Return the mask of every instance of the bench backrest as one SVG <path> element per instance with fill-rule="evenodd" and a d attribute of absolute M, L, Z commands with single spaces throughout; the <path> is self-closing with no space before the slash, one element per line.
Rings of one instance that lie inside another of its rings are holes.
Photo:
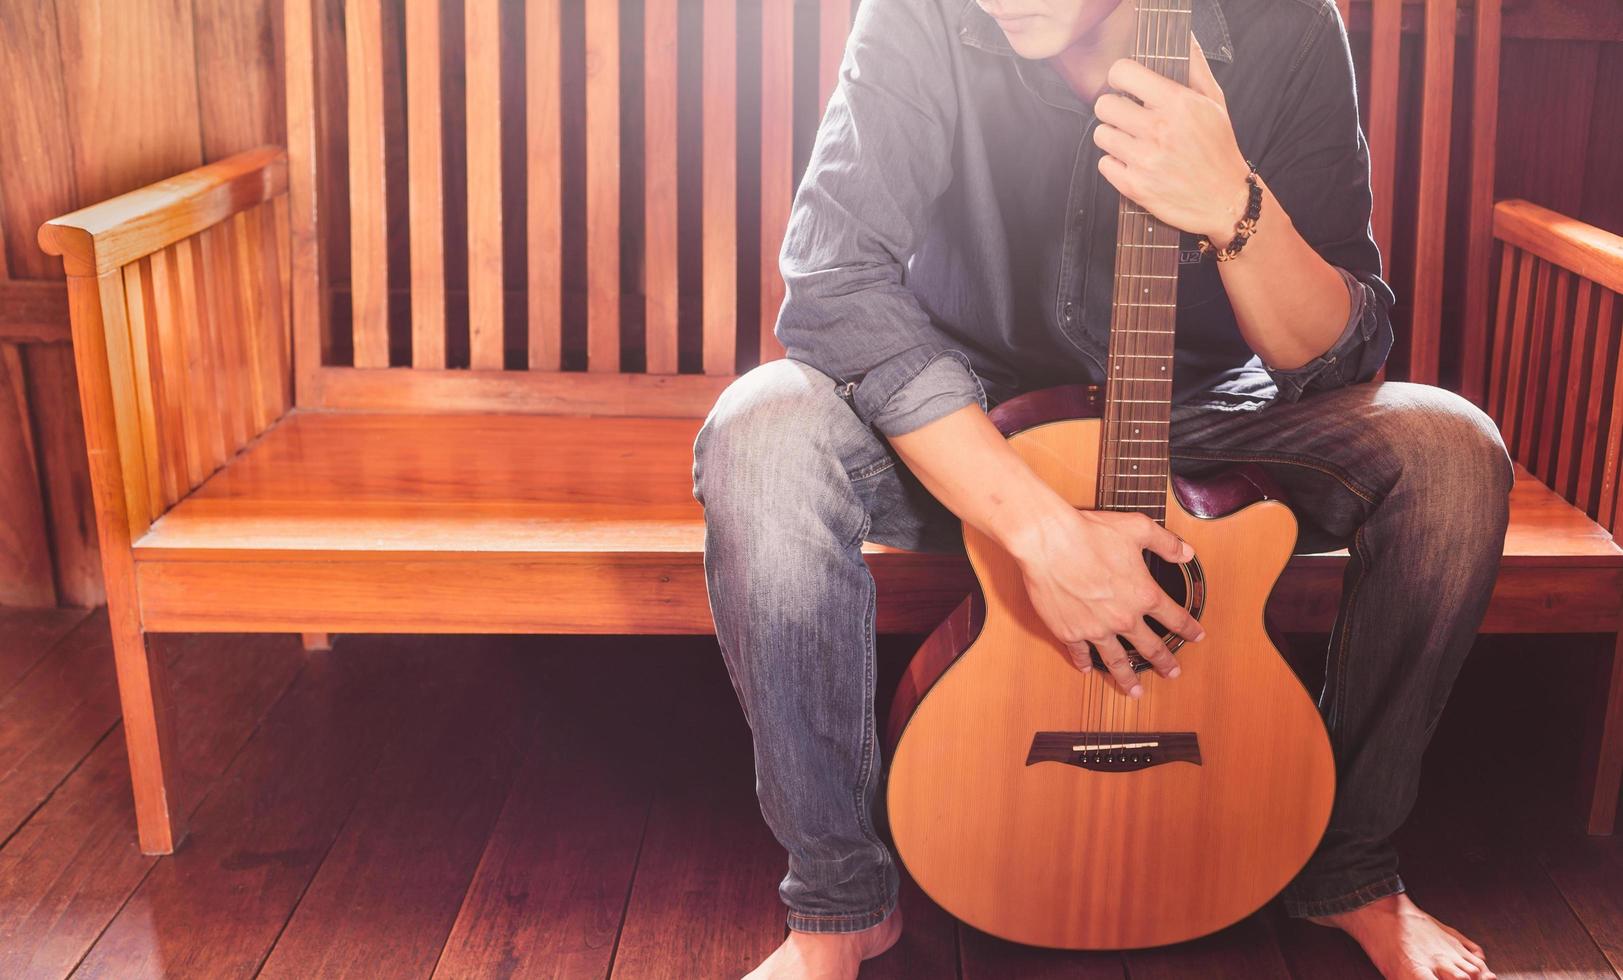
<path fill-rule="evenodd" d="M 431 410 L 485 409 L 701 416 L 734 374 L 781 352 L 770 332 L 783 294 L 776 261 L 800 165 L 832 88 L 855 5 L 853 0 L 574 2 L 545 0 L 285 0 L 288 133 L 293 211 L 297 403 L 305 407 Z M 1398 250 L 1413 269 L 1405 359 L 1411 380 L 1438 381 L 1442 338 L 1443 273 L 1458 0 L 1426 0 L 1413 239 Z M 1376 0 L 1368 10 L 1370 48 L 1364 75 L 1378 242 L 1393 253 L 1399 139 L 1402 0 Z M 1476 3 L 1468 295 L 1487 293 L 1500 0 Z M 1487 313 L 1480 302 L 1467 314 L 1466 361 L 1480 361 Z"/>

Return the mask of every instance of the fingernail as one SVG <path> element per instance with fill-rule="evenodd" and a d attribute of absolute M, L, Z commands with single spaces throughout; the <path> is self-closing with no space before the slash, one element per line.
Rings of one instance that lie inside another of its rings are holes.
<path fill-rule="evenodd" d="M 1142 697 L 1143 689 L 1141 685 L 1134 685 L 1129 692 L 1129 696 L 1136 699 Z"/>
<path fill-rule="evenodd" d="M 1207 633 L 1203 630 L 1202 630 L 1193 638 L 1194 642 L 1199 642 L 1205 639 Z"/>
<path fill-rule="evenodd" d="M 1173 666 L 1167 674 L 1168 678 L 1175 678 L 1181 675 L 1181 668 L 1177 666 Z"/>

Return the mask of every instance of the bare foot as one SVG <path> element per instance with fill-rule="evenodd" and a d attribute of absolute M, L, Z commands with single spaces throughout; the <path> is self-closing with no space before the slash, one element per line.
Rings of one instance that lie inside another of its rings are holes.
<path fill-rule="evenodd" d="M 879 956 L 895 944 L 902 933 L 902 916 L 899 906 L 881 923 L 862 931 L 847 933 L 811 933 L 792 931 L 780 946 L 744 980 L 855 980 L 862 961 Z"/>
<path fill-rule="evenodd" d="M 1482 948 L 1459 932 L 1420 910 L 1406 894 L 1399 893 L 1347 912 L 1325 917 L 1311 917 L 1309 921 L 1343 930 L 1359 943 L 1386 980 L 1495 980 L 1495 975 L 1486 965 Z"/>

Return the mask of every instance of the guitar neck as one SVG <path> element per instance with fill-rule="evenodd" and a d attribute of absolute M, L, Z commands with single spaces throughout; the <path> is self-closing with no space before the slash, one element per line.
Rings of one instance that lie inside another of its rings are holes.
<path fill-rule="evenodd" d="M 1180 234 L 1124 196 L 1119 205 L 1112 319 L 1105 399 L 1103 447 L 1100 456 L 1098 509 L 1142 512 L 1164 523 L 1166 483 L 1169 471 L 1168 443 L 1174 361 Z M 1190 0 L 1138 0 L 1135 59 L 1180 84 L 1187 84 L 1191 21 Z"/>

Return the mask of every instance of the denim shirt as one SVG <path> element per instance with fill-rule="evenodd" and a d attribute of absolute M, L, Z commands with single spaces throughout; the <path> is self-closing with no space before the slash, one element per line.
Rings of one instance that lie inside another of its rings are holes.
<path fill-rule="evenodd" d="M 1049 61 L 1022 59 L 975 0 L 863 0 L 804 176 L 796 192 L 779 262 L 787 290 L 775 328 L 788 353 L 839 380 L 861 420 L 887 435 L 900 435 L 977 401 L 983 406 L 1057 383 L 1103 383 L 1112 307 L 1118 193 L 1098 172 L 1092 107 L 1079 99 Z M 1193 0 L 1193 29 L 1224 92 L 1240 150 L 1253 161 L 1301 236 L 1344 277 L 1351 298 L 1351 317 L 1337 342 L 1319 357 L 1291 371 L 1266 367 L 1243 340 L 1214 259 L 1201 256 L 1193 236 L 1185 233 L 1180 260 L 1173 411 L 1245 410 L 1374 377 L 1392 347 L 1391 290 L 1381 277 L 1381 259 L 1370 230 L 1369 167 L 1346 32 L 1331 0 Z M 1258 235 L 1282 219 L 1263 210 Z"/>

